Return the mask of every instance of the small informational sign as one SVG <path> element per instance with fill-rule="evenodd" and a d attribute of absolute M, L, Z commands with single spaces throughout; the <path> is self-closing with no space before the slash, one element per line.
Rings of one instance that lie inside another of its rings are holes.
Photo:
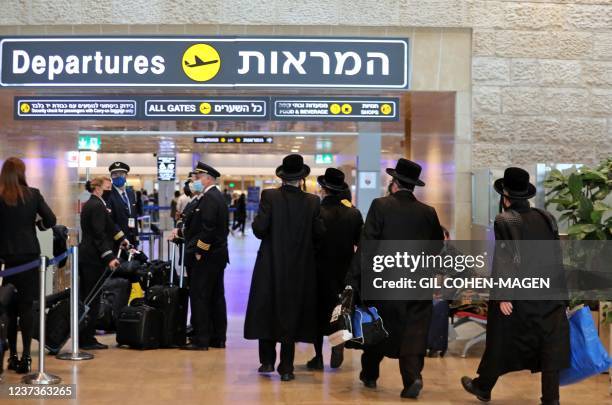
<path fill-rule="evenodd" d="M 378 98 L 374 97 L 365 99 L 359 98 L 282 98 L 278 97 L 272 99 L 273 106 L 272 113 L 272 120 L 341 120 L 364 121 L 397 121 L 399 118 L 398 112 L 399 98 Z"/>
<path fill-rule="evenodd" d="M 334 160 L 334 155 L 332 154 L 327 153 L 323 154 L 316 154 L 315 157 L 315 163 L 317 164 L 326 165 L 333 164 Z"/>
<path fill-rule="evenodd" d="M 194 143 L 201 144 L 273 144 L 273 137 L 243 136 L 201 136 L 199 137 L 194 137 Z"/>
<path fill-rule="evenodd" d="M 84 168 L 93 168 L 97 167 L 97 152 L 93 151 L 79 151 L 79 167 Z"/>
<path fill-rule="evenodd" d="M 15 97 L 14 118 L 17 119 L 87 119 L 119 119 L 136 117 L 137 113 L 137 104 L 136 100 L 95 98 L 88 99 L 78 98 L 56 97 L 49 97 L 25 98 Z"/>
<path fill-rule="evenodd" d="M 360 172 L 359 175 L 359 187 L 362 189 L 375 189 L 377 186 L 377 178 L 380 174 L 377 172 Z"/>
<path fill-rule="evenodd" d="M 101 146 L 101 140 L 99 136 L 79 136 L 77 146 L 78 150 L 83 150 L 98 151 Z"/>
<path fill-rule="evenodd" d="M 174 181 L 176 178 L 176 156 L 157 156 L 157 171 L 158 173 L 157 177 L 159 181 Z"/>
<path fill-rule="evenodd" d="M 67 165 L 70 168 L 78 168 L 79 164 L 79 151 L 68 151 L 66 155 L 66 159 Z"/>
<path fill-rule="evenodd" d="M 254 119 L 268 119 L 268 103 L 266 99 L 178 99 L 176 100 L 145 100 L 144 105 L 145 109 L 144 114 L 147 118 L 153 117 L 158 118 L 170 118 L 174 119 L 179 118 L 200 119 L 204 118 L 227 119 L 243 118 Z"/>

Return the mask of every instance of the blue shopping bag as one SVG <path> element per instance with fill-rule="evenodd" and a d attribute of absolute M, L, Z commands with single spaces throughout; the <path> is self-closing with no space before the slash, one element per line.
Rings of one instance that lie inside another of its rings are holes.
<path fill-rule="evenodd" d="M 570 326 L 570 349 L 571 355 L 569 368 L 560 371 L 560 385 L 567 385 L 575 383 L 594 375 L 599 374 L 609 369 L 612 364 L 612 360 L 603 346 L 599 338 L 595 325 L 588 307 L 583 307 L 572 314 L 569 320 Z"/>
<path fill-rule="evenodd" d="M 374 307 L 356 306 L 352 318 L 352 331 L 353 337 L 352 341 L 356 342 L 362 345 L 375 345 L 386 339 L 389 335 L 384 327 L 382 319 L 379 315 L 377 309 Z"/>

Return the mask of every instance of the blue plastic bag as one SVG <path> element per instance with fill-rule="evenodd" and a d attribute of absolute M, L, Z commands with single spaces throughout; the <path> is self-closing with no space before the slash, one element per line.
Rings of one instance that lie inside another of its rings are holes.
<path fill-rule="evenodd" d="M 388 337 L 388 332 L 385 330 L 382 319 L 379 315 L 377 309 L 374 307 L 362 307 L 356 306 L 352 318 L 352 330 L 353 338 L 352 340 L 362 345 L 376 345 Z"/>
<path fill-rule="evenodd" d="M 608 370 L 612 364 L 612 360 L 603 346 L 599 338 L 592 316 L 588 307 L 583 307 L 575 312 L 569 319 L 570 329 L 570 367 L 560 371 L 559 379 L 562 386 L 572 384 L 578 382 L 591 376 L 596 375 Z"/>

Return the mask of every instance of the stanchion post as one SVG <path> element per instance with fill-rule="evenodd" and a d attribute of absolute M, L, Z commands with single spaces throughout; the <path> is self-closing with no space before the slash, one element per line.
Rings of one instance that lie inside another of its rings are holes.
<path fill-rule="evenodd" d="M 58 354 L 56 357 L 62 360 L 70 360 L 74 361 L 89 360 L 94 358 L 93 354 L 79 351 L 79 295 L 78 272 L 78 263 L 79 259 L 78 246 L 74 246 L 72 250 L 71 282 L 70 301 L 71 333 L 71 351 Z"/>
<path fill-rule="evenodd" d="M 161 260 L 163 260 L 164 255 L 163 254 L 163 231 L 160 235 L 156 235 L 156 238 L 158 242 L 158 258 Z"/>
<path fill-rule="evenodd" d="M 154 237 L 153 233 L 150 233 L 148 236 L 149 250 L 149 256 L 150 260 L 153 260 L 154 258 L 153 254 L 154 252 Z M 159 259 L 161 259 L 160 257 Z"/>
<path fill-rule="evenodd" d="M 32 373 L 27 375 L 22 378 L 22 382 L 26 384 L 37 385 L 47 385 L 58 384 L 62 381 L 60 377 L 45 372 L 45 335 L 46 329 L 45 320 L 46 316 L 45 312 L 46 296 L 46 277 L 47 259 L 45 256 L 41 256 L 41 261 L 39 269 L 39 320 L 39 347 L 38 372 Z"/>

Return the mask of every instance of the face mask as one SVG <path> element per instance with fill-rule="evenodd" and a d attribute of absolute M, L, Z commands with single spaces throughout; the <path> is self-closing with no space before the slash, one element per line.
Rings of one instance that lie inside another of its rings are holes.
<path fill-rule="evenodd" d="M 112 182 L 114 186 L 119 188 L 123 187 L 126 183 L 126 177 L 121 176 L 112 179 Z"/>
<path fill-rule="evenodd" d="M 199 193 L 201 193 L 204 189 L 203 185 L 202 185 L 201 181 L 197 180 L 199 181 L 193 181 L 195 182 L 191 183 L 193 186 L 193 191 Z"/>
<path fill-rule="evenodd" d="M 109 199 L 111 194 L 111 190 L 104 190 L 102 194 L 102 198 L 105 200 L 108 200 Z"/>

